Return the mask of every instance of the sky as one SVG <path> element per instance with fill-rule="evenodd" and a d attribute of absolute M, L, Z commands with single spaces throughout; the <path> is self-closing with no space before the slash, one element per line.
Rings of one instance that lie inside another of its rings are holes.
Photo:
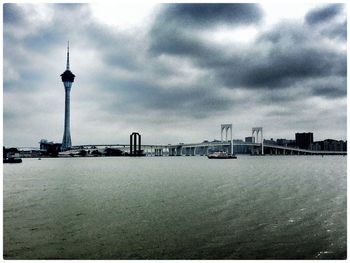
<path fill-rule="evenodd" d="M 3 138 L 5 146 L 37 146 L 41 139 L 62 142 L 64 123 L 64 88 L 60 78 L 66 66 L 66 45 L 70 41 L 70 69 L 76 76 L 71 92 L 71 136 L 73 145 L 88 144 L 128 143 L 130 134 L 135 131 L 141 133 L 143 143 L 150 144 L 186 143 L 220 139 L 220 124 L 233 123 L 233 139 L 243 139 L 251 134 L 252 127 L 263 127 L 264 139 L 279 138 L 295 139 L 295 132 L 313 132 L 315 141 L 329 138 L 346 140 L 347 100 L 346 68 L 347 56 L 346 6 L 342 4 L 307 4 L 303 3 L 285 4 L 185 4 L 118 3 L 112 4 L 3 4 Z"/>

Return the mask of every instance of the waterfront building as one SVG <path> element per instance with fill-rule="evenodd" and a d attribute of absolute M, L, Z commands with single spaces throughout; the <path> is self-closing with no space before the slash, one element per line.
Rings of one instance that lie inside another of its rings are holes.
<path fill-rule="evenodd" d="M 313 142 L 313 133 L 309 132 L 307 133 L 303 132 L 305 133 L 296 133 L 295 135 L 296 147 L 303 149 L 309 149 L 309 148 Z"/>
<path fill-rule="evenodd" d="M 45 139 L 41 139 L 39 143 L 40 145 L 40 150 L 47 150 L 52 144 L 53 146 L 53 141 L 49 141 Z"/>
<path fill-rule="evenodd" d="M 317 141 L 312 144 L 311 147 L 312 150 L 331 151 L 347 151 L 347 143 L 341 140 L 339 141 L 331 139 L 327 139 L 323 141 Z"/>
<path fill-rule="evenodd" d="M 40 142 L 40 150 L 43 155 L 57 156 L 58 154 L 62 149 L 62 144 L 60 143 L 55 143 L 51 141 L 47 141 L 46 139 L 42 139 Z"/>
<path fill-rule="evenodd" d="M 250 143 L 254 142 L 253 141 L 253 137 L 249 136 L 251 137 L 245 137 L 245 142 Z"/>
<path fill-rule="evenodd" d="M 69 43 L 68 41 L 67 54 L 67 59 L 66 70 L 61 74 L 61 78 L 64 85 L 65 91 L 65 114 L 64 129 L 64 133 L 62 143 L 62 149 L 63 151 L 71 148 L 72 144 L 71 142 L 70 127 L 70 93 L 72 85 L 74 81 L 75 75 L 70 71 L 69 56 Z"/>
<path fill-rule="evenodd" d="M 269 139 L 271 140 L 264 139 L 264 144 L 275 145 L 278 143 L 272 139 L 274 138 Z"/>
<path fill-rule="evenodd" d="M 276 140 L 277 145 L 281 146 L 290 147 L 295 147 L 296 143 L 295 144 L 295 140 L 292 140 L 279 138 L 279 139 Z"/>

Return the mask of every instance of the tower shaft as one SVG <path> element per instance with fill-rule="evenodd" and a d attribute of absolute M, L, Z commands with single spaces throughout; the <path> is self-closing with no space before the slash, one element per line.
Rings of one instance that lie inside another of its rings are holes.
<path fill-rule="evenodd" d="M 64 128 L 64 132 L 62 144 L 62 148 L 63 150 L 71 148 L 71 144 L 70 125 L 70 92 L 71 88 L 69 87 L 65 87 L 65 113 Z"/>

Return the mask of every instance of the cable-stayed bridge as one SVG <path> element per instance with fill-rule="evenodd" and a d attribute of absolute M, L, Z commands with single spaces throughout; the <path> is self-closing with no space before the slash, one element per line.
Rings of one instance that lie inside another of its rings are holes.
<path fill-rule="evenodd" d="M 239 146 L 244 146 L 249 148 L 252 155 L 261 155 L 263 146 L 265 153 L 276 155 L 346 155 L 348 152 L 340 151 L 316 151 L 276 145 L 266 144 L 259 143 L 239 142 L 232 142 L 226 141 L 222 142 L 218 141 L 213 142 L 191 143 L 167 144 L 147 144 L 141 145 L 141 148 L 147 156 L 189 156 L 206 155 L 212 151 L 222 150 L 224 151 L 231 152 L 231 144 L 233 147 L 233 152 L 236 153 L 235 148 Z M 72 150 L 101 148 L 104 147 L 117 148 L 126 152 L 129 152 L 130 148 L 130 144 L 96 144 L 94 145 L 77 145 L 72 147 Z"/>
<path fill-rule="evenodd" d="M 188 156 L 207 155 L 211 152 L 216 151 L 224 151 L 230 153 L 237 153 L 239 147 L 245 147 L 245 153 L 249 153 L 253 155 L 262 155 L 266 154 L 275 155 L 347 155 L 346 151 L 330 151 L 310 150 L 272 144 L 268 144 L 264 143 L 263 132 L 263 127 L 252 127 L 252 142 L 245 142 L 237 140 L 232 140 L 232 124 L 221 124 L 221 141 L 214 141 L 210 142 L 206 141 L 199 143 L 189 143 L 167 144 L 144 144 L 140 147 L 147 156 Z M 106 147 L 117 148 L 125 152 L 130 152 L 130 144 L 97 144 L 95 145 L 77 145 L 72 147 L 72 150 L 87 149 L 91 149 L 101 147 Z"/>

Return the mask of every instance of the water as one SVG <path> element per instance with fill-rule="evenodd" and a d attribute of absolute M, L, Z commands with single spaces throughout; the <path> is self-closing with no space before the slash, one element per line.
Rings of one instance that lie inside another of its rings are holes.
<path fill-rule="evenodd" d="M 36 159 L 24 159 L 22 164 L 4 164 L 4 231 L 4 258 L 9 259 L 200 259 L 289 259 L 346 258 L 346 158 L 341 156 L 268 156 L 261 157 L 239 156 L 237 160 L 209 160 L 205 157 L 84 158 Z"/>

